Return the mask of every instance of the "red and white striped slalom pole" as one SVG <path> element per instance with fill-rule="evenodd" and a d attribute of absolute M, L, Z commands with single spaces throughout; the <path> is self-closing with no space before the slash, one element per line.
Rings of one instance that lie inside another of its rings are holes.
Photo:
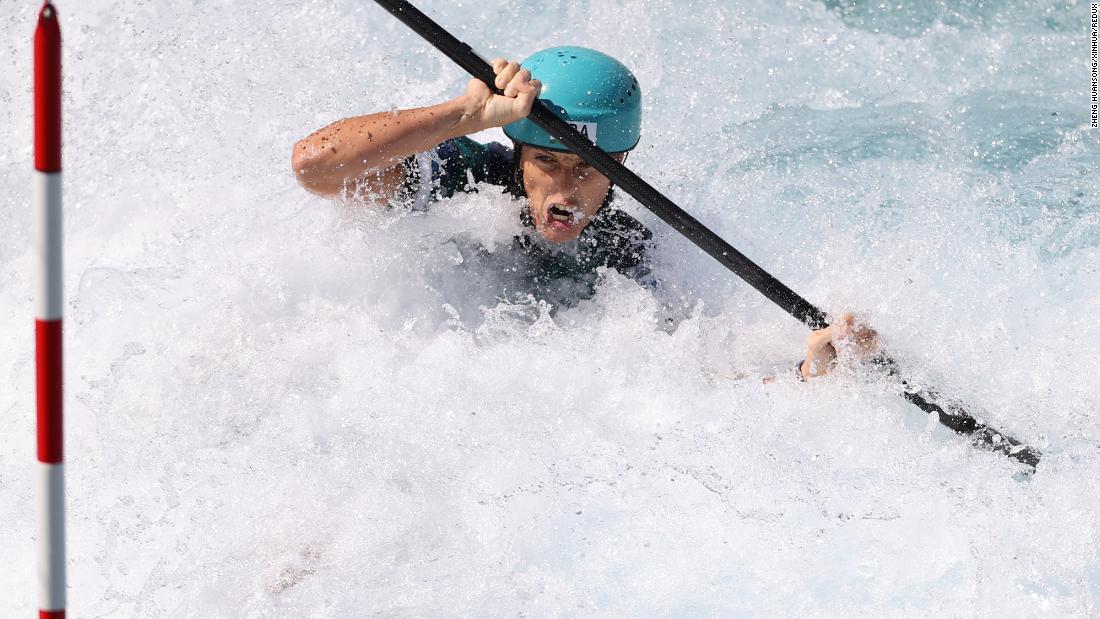
<path fill-rule="evenodd" d="M 62 300 L 61 91 L 61 37 L 56 10 L 48 0 L 41 7 L 34 39 L 34 147 L 35 159 L 34 192 L 35 221 L 34 234 L 37 272 L 36 325 L 37 451 L 39 464 L 38 551 L 39 619 L 63 619 L 65 615 L 65 538 L 62 431 Z"/>

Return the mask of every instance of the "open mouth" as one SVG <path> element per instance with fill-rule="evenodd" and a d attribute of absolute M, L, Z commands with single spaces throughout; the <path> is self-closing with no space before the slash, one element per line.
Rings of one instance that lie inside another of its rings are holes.
<path fill-rule="evenodd" d="M 553 203 L 549 208 L 547 214 L 548 223 L 553 227 L 561 229 L 567 229 L 575 225 L 577 218 L 576 213 Z"/>

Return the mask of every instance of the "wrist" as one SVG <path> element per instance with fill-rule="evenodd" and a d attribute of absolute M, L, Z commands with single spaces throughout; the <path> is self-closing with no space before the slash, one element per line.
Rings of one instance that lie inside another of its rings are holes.
<path fill-rule="evenodd" d="M 480 121 L 481 113 L 481 102 L 467 94 L 463 94 L 449 102 L 454 121 L 450 128 L 448 139 L 472 134 L 486 129 Z"/>

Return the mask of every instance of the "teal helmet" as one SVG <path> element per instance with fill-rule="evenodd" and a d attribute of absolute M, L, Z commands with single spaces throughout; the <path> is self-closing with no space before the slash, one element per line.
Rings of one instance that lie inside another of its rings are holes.
<path fill-rule="evenodd" d="M 524 60 L 521 66 L 531 71 L 532 77 L 543 83 L 540 99 L 549 108 L 606 152 L 619 152 L 632 150 L 639 143 L 641 128 L 641 92 L 635 76 L 621 63 L 606 54 L 587 48 L 571 46 L 561 46 L 542 50 Z M 553 150 L 568 151 L 567 147 L 528 119 L 524 119 L 504 125 L 504 133 L 514 141 Z"/>

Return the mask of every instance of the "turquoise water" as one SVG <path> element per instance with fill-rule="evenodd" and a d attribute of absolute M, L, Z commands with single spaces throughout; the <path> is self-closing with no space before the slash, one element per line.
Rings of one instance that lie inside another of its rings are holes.
<path fill-rule="evenodd" d="M 860 310 L 916 375 L 1047 454 L 1037 474 L 1023 480 L 1010 460 L 971 448 L 858 369 L 809 384 L 758 380 L 801 357 L 805 330 L 630 200 L 622 204 L 658 233 L 657 267 L 667 286 L 656 294 L 608 272 L 595 299 L 556 311 L 538 298 L 497 301 L 508 277 L 462 258 L 461 246 L 504 247 L 515 229 L 517 204 L 491 193 L 460 197 L 421 216 L 313 198 L 297 187 L 289 169 L 290 145 L 322 124 L 348 115 L 434 103 L 459 94 L 467 78 L 374 4 L 362 2 L 114 2 L 59 3 L 65 41 L 66 346 L 70 609 L 78 616 L 903 616 L 1096 616 L 1100 602 L 1100 456 L 1098 322 L 1100 311 L 1100 133 L 1089 128 L 1087 2 L 892 2 L 687 3 L 668 1 L 418 3 L 484 56 L 520 56 L 562 42 L 598 47 L 634 67 L 645 95 L 645 135 L 630 167 L 794 289 L 829 312 Z M 12 565 L 32 564 L 34 524 L 29 44 L 36 6 L 21 2 L 0 24 L 0 117 L 10 136 L 0 144 L 0 333 L 0 415 L 0 541 Z M 17 568 L 0 580 L 0 615 L 34 612 L 34 570 Z M 661 322 L 669 305 L 685 316 L 672 333 Z"/>

